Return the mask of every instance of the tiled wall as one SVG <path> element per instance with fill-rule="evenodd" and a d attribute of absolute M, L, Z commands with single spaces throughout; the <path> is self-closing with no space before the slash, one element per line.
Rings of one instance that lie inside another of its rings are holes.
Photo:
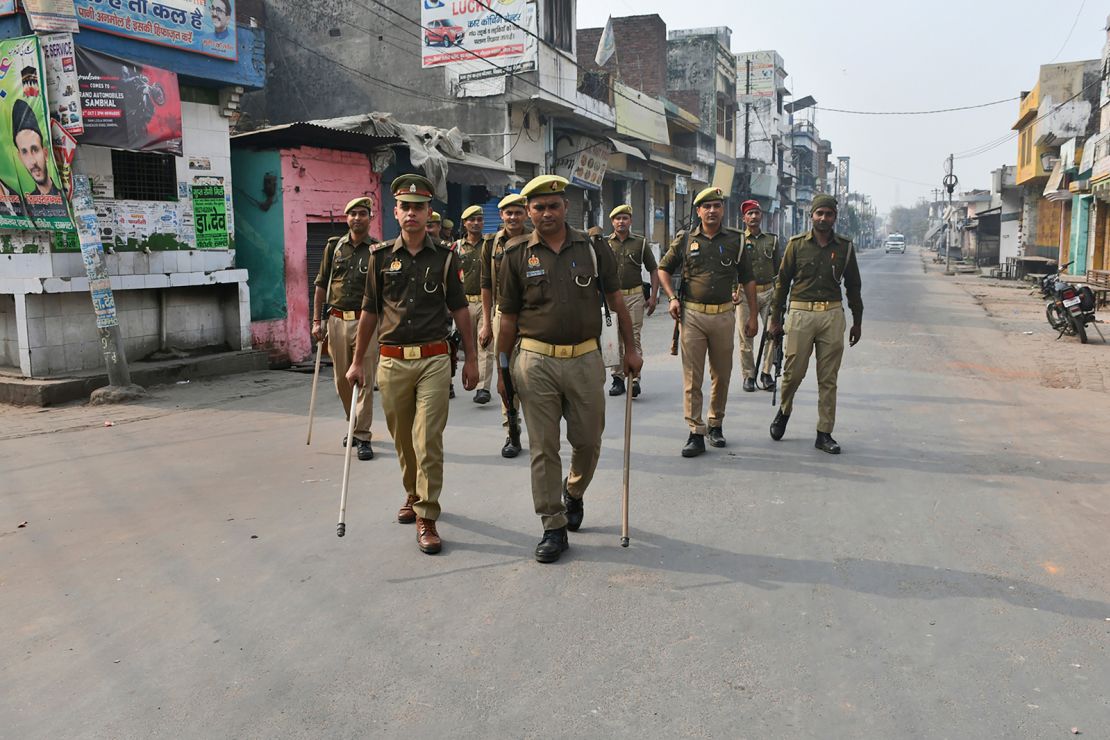
<path fill-rule="evenodd" d="M 103 362 L 100 341 L 88 293 L 27 295 L 27 317 L 32 376 L 37 377 L 102 368 Z M 183 350 L 216 347 L 243 349 L 241 338 L 245 331 L 249 338 L 249 313 L 242 313 L 242 303 L 250 301 L 237 283 L 172 289 L 166 293 L 166 327 L 169 347 Z M 115 292 L 117 311 L 129 361 L 142 360 L 160 349 L 160 307 L 158 290 L 127 290 Z"/>

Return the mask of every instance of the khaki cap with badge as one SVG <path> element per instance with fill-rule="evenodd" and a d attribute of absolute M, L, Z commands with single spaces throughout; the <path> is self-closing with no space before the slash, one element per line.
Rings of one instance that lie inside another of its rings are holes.
<path fill-rule="evenodd" d="M 391 191 L 396 200 L 404 202 L 429 202 L 432 198 L 434 188 L 429 180 L 422 176 L 414 174 L 406 174 L 398 177 L 391 183 Z"/>
<path fill-rule="evenodd" d="M 569 182 L 567 179 L 556 175 L 541 175 L 528 182 L 521 191 L 521 195 L 529 199 L 554 194 L 564 194 Z"/>
<path fill-rule="evenodd" d="M 631 206 L 627 204 L 623 204 L 614 208 L 609 214 L 610 219 L 622 214 L 633 215 L 633 210 Z"/>
<path fill-rule="evenodd" d="M 510 193 L 500 200 L 498 204 L 498 209 L 500 210 L 512 206 L 517 206 L 526 207 L 527 203 L 527 198 L 523 194 L 517 193 Z"/>
<path fill-rule="evenodd" d="M 693 205 L 697 206 L 710 201 L 723 201 L 726 197 L 722 189 L 718 187 L 708 187 L 699 192 L 693 201 Z"/>
<path fill-rule="evenodd" d="M 353 209 L 357 207 L 365 207 L 369 212 L 373 213 L 373 201 L 370 197 L 362 196 L 350 200 L 346 205 L 344 209 L 344 213 L 348 213 Z"/>
<path fill-rule="evenodd" d="M 482 207 L 478 205 L 471 205 L 462 212 L 461 216 L 461 220 L 465 221 L 469 218 L 476 216 L 482 216 L 483 212 Z"/>

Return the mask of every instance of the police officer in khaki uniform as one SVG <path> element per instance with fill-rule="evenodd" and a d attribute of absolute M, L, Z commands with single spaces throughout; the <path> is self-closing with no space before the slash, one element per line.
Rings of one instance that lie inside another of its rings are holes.
<path fill-rule="evenodd" d="M 427 232 L 431 237 L 437 246 L 449 244 L 448 240 L 444 239 L 442 234 L 443 230 L 443 220 L 440 214 L 435 211 L 431 211 L 428 218 L 427 227 Z"/>
<path fill-rule="evenodd" d="M 496 356 L 496 340 L 495 333 L 499 331 L 501 314 L 496 302 L 499 266 L 502 262 L 505 244 L 511 239 L 525 233 L 527 217 L 527 198 L 520 194 L 510 194 L 502 198 L 498 205 L 502 226 L 494 235 L 483 243 L 481 255 L 481 293 L 484 316 L 493 316 L 492 323 L 487 323 L 479 329 L 479 344 L 490 349 L 494 357 L 494 372 L 499 374 L 499 366 Z M 503 425 L 507 435 L 501 453 L 504 458 L 515 458 L 521 450 L 520 439 L 513 436 L 509 427 L 507 408 L 502 402 Z M 514 395 L 513 404 L 519 411 L 519 398 Z"/>
<path fill-rule="evenodd" d="M 742 217 L 745 225 L 744 236 L 745 248 L 751 255 L 753 272 L 756 284 L 756 296 L 759 316 L 765 330 L 768 325 L 771 301 L 774 291 L 774 282 L 778 269 L 779 257 L 777 253 L 778 240 L 776 235 L 761 230 L 762 213 L 759 203 L 754 200 L 746 200 L 741 205 Z M 754 392 L 756 388 L 756 369 L 753 354 L 753 341 L 743 330 L 748 320 L 748 306 L 738 293 L 734 297 L 737 303 L 737 316 L 739 327 L 740 355 L 744 391 Z M 769 374 L 773 354 L 768 348 L 763 359 L 759 380 L 762 388 L 769 391 L 774 388 L 774 378 Z"/>
<path fill-rule="evenodd" d="M 393 435 L 407 497 L 396 518 L 402 523 L 416 522 L 418 548 L 429 555 L 440 551 L 442 543 L 436 528 L 443 475 L 443 433 L 448 417 L 448 390 L 452 373 L 447 340 L 449 313 L 462 334 L 466 359 L 463 370 L 463 386 L 473 390 L 477 379 L 477 361 L 469 313 L 456 257 L 450 250 L 437 246 L 426 230 L 433 185 L 425 178 L 418 175 L 402 175 L 390 185 L 396 200 L 394 211 L 402 232 L 395 240 L 374 246 L 365 285 L 363 312 L 359 322 L 357 350 L 365 351 L 376 328 L 380 342 L 378 376 L 381 400 L 389 431 Z M 348 381 L 364 383 L 366 375 L 358 358 L 347 372 Z"/>
<path fill-rule="evenodd" d="M 584 233 L 565 225 L 567 179 L 546 174 L 529 182 L 522 190 L 536 232 L 514 238 L 507 243 L 499 276 L 499 303 L 502 314 L 497 352 L 511 355 L 511 379 L 520 396 L 530 438 L 532 494 L 536 513 L 542 517 L 544 536 L 535 549 L 535 558 L 542 563 L 555 562 L 568 547 L 567 530 L 577 531 L 584 518 L 583 496 L 593 476 L 600 454 L 605 412 L 604 369 L 598 340 L 602 330 L 602 290 L 617 319 L 625 343 L 624 370 L 634 378 L 643 363 L 635 346 L 629 314 L 617 288 L 617 270 L 612 252 L 599 237 L 595 242 Z M 560 422 L 565 417 L 572 451 L 568 477 L 563 480 L 560 453 Z M 505 395 L 504 382 L 499 378 L 498 391 Z"/>
<path fill-rule="evenodd" d="M 329 238 L 315 282 L 312 334 L 318 342 L 327 338 L 327 349 L 333 363 L 334 384 L 347 418 L 350 419 L 352 387 L 345 376 L 354 359 L 358 321 L 361 314 L 362 297 L 369 263 L 371 244 L 368 234 L 373 213 L 373 201 L 366 196 L 350 200 L 345 209 L 349 230 L 345 236 Z M 359 460 L 373 460 L 371 424 L 373 413 L 373 385 L 361 385 L 355 407 L 354 442 Z M 376 360 L 376 339 L 371 339 L 363 359 L 369 366 L 369 376 L 373 379 Z M 350 442 L 344 437 L 344 447 Z"/>
<path fill-rule="evenodd" d="M 655 256 L 647 245 L 645 237 L 632 234 L 630 229 L 633 210 L 630 205 L 624 204 L 616 207 L 609 214 L 614 231 L 607 239 L 617 260 L 618 284 L 631 317 L 637 352 L 642 356 L 641 334 L 645 313 L 649 316 L 653 314 L 658 300 L 659 280 L 657 273 L 658 266 Z M 609 391 L 609 396 L 619 396 L 626 392 L 623 370 L 617 368 L 612 377 L 612 385 Z M 646 266 L 652 285 L 646 301 L 643 292 L 642 271 Z M 639 378 L 634 378 L 630 384 L 633 397 L 639 396 L 641 391 Z M 622 341 L 619 349 L 623 357 L 624 346 Z"/>
<path fill-rule="evenodd" d="M 731 376 L 735 335 L 734 286 L 742 286 L 749 307 L 750 315 L 745 330 L 750 338 L 757 332 L 755 291 L 750 252 L 744 248 L 741 232 L 723 226 L 724 194 L 720 188 L 710 187 L 701 191 L 693 200 L 701 223 L 689 233 L 677 235 L 659 265 L 658 273 L 661 285 L 669 300 L 669 312 L 675 320 L 682 320 L 681 343 L 684 384 L 684 413 L 691 433 L 681 452 L 683 457 L 695 457 L 705 452 L 706 432 L 713 447 L 726 447 L 722 428 Z M 707 353 L 709 359 L 711 387 L 708 424 L 702 420 L 703 404 L 702 386 Z M 670 276 L 680 268 L 682 272 L 682 298 L 676 295 Z"/>
<path fill-rule="evenodd" d="M 782 318 L 788 295 L 790 309 L 785 328 L 783 384 L 781 405 L 770 427 L 770 437 L 779 441 L 784 434 L 792 409 L 794 396 L 806 373 L 811 353 L 815 354 L 818 385 L 818 419 L 815 447 L 831 454 L 840 454 L 841 447 L 831 436 L 835 421 L 837 378 L 844 348 L 845 317 L 842 302 L 842 285 L 853 320 L 849 333 L 849 342 L 852 347 L 860 340 L 863 308 L 860 273 L 851 241 L 834 233 L 833 228 L 837 214 L 837 201 L 833 196 L 821 194 L 812 199 L 812 229 L 789 240 L 784 252 L 772 304 L 772 332 L 778 334 L 782 329 Z"/>
<path fill-rule="evenodd" d="M 474 399 L 474 403 L 485 404 L 491 400 L 490 385 L 493 367 L 493 347 L 488 343 L 484 347 L 477 342 L 477 334 L 489 323 L 483 312 L 483 308 L 480 284 L 481 272 L 481 254 L 484 249 L 485 238 L 482 233 L 484 222 L 484 215 L 480 205 L 472 205 L 463 211 L 461 218 L 467 235 L 452 244 L 452 250 L 456 253 L 463 272 L 463 283 L 469 308 L 472 329 L 475 333 L 478 356 L 479 377 L 478 384 Z"/>

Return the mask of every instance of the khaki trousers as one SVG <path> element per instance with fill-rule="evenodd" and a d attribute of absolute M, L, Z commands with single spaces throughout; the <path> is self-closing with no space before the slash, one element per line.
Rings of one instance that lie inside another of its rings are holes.
<path fill-rule="evenodd" d="M 843 354 L 846 323 L 843 308 L 824 311 L 805 311 L 790 309 L 786 320 L 781 411 L 787 415 L 791 414 L 794 396 L 807 372 L 810 354 L 816 354 L 816 369 L 818 385 L 818 415 L 817 432 L 832 433 L 835 423 L 837 378 Z"/>
<path fill-rule="evenodd" d="M 329 316 L 327 324 L 328 342 L 328 351 L 333 363 L 334 383 L 338 396 L 342 403 L 346 418 L 350 419 L 352 387 L 345 376 L 353 360 L 357 333 L 358 321 Z M 372 439 L 371 427 L 373 412 L 373 390 L 378 353 L 378 342 L 375 334 L 363 359 L 363 365 L 366 371 L 367 386 L 360 388 L 357 400 L 355 422 L 353 436 L 356 440 L 368 441 Z"/>
<path fill-rule="evenodd" d="M 494 314 L 494 324 L 493 337 L 490 347 L 491 352 L 494 356 L 494 373 L 500 373 L 500 364 L 499 359 L 496 355 L 496 350 L 501 320 L 501 313 L 499 309 L 495 309 Z M 502 400 L 501 407 L 503 420 L 502 425 L 508 435 L 509 426 L 507 408 Z M 520 397 L 517 395 L 513 399 L 514 407 L 519 413 L 520 405 Z"/>
<path fill-rule="evenodd" d="M 635 348 L 642 356 L 641 333 L 644 321 L 645 311 L 645 300 L 640 289 L 634 294 L 622 296 L 629 311 L 631 317 L 633 329 Z M 613 374 L 617 377 L 624 377 L 623 365 L 624 353 L 624 344 L 623 337 L 619 337 L 619 346 L 621 365 Z"/>
<path fill-rule="evenodd" d="M 685 308 L 681 333 L 681 352 L 684 384 L 684 407 L 685 419 L 692 433 L 703 435 L 707 433 L 707 424 L 702 420 L 703 404 L 702 388 L 707 353 L 709 362 L 711 386 L 708 426 L 721 427 L 724 419 L 732 368 L 735 333 L 735 314 L 732 310 L 710 315 Z"/>
<path fill-rule="evenodd" d="M 418 497 L 414 506 L 417 516 L 435 521 L 441 512 L 438 500 L 442 488 L 444 447 L 443 434 L 447 422 L 451 376 L 450 359 L 446 354 L 413 360 L 381 357 L 379 361 L 379 384 L 381 400 L 389 431 L 394 440 L 406 493 Z"/>
<path fill-rule="evenodd" d="M 566 418 L 567 438 L 572 448 L 567 490 L 572 498 L 581 499 L 593 477 L 600 455 L 605 419 L 604 368 L 600 352 L 594 351 L 576 358 L 559 359 L 519 349 L 514 354 L 511 365 L 513 381 L 522 403 L 529 436 L 532 494 L 536 513 L 540 516 L 545 530 L 563 527 L 567 522 L 562 496 L 562 470 L 560 452 L 560 421 Z"/>
<path fill-rule="evenodd" d="M 495 340 L 491 342 L 489 346 L 484 348 L 478 343 L 478 333 L 485 322 L 481 303 L 470 303 L 468 306 L 475 347 L 477 348 L 477 356 L 479 375 L 477 388 L 489 391 L 494 367 L 494 356 Z"/>
<path fill-rule="evenodd" d="M 736 310 L 742 374 L 742 378 L 755 378 L 757 373 L 753 349 L 753 344 L 758 342 L 759 334 L 754 338 L 747 337 L 744 332 L 744 328 L 747 322 L 749 312 L 747 302 L 742 295 Z M 774 292 L 773 283 L 771 288 L 757 293 L 757 306 L 759 319 L 762 325 L 761 331 L 766 330 L 769 321 L 771 304 Z M 765 373 L 770 374 L 772 356 L 769 347 L 764 350 L 765 356 L 759 371 Z"/>

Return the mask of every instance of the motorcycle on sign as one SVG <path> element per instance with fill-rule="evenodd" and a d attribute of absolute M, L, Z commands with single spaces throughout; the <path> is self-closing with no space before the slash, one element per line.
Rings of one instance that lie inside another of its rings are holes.
<path fill-rule="evenodd" d="M 1081 343 L 1087 344 L 1088 340 L 1086 326 L 1093 326 L 1101 339 L 1105 340 L 1096 324 L 1095 311 L 1096 302 L 1094 293 L 1088 286 L 1069 283 L 1060 279 L 1059 275 L 1073 263 L 1069 262 L 1059 269 L 1058 273 L 1045 275 L 1037 283 L 1042 295 L 1046 300 L 1046 317 L 1051 327 L 1059 332 L 1057 339 L 1065 335 L 1079 337 Z"/>

